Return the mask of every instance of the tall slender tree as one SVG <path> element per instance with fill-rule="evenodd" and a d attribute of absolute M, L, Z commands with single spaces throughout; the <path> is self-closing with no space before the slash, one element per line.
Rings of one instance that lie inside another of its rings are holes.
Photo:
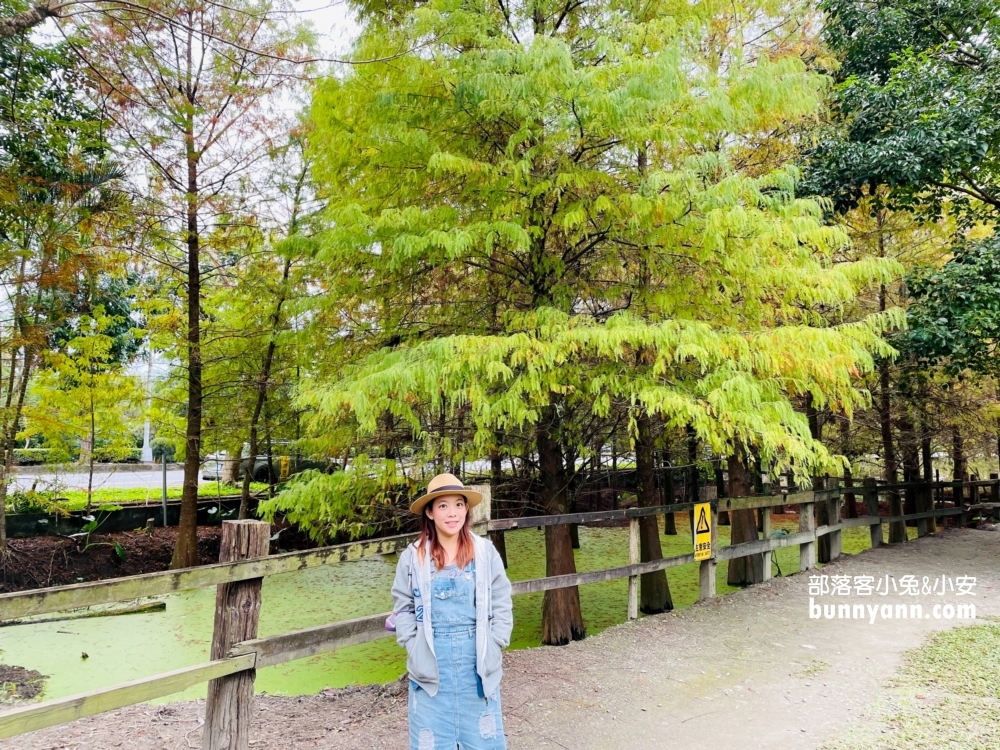
<path fill-rule="evenodd" d="M 81 312 L 77 304 L 80 294 L 102 265 L 100 246 L 115 244 L 104 220 L 112 213 L 124 212 L 125 204 L 118 186 L 122 173 L 108 158 L 108 145 L 102 136 L 102 117 L 80 96 L 80 79 L 75 61 L 64 44 L 35 43 L 23 33 L 5 40 L 0 47 L 0 283 L 4 288 L 7 313 L 0 322 L 0 554 L 6 551 L 5 507 L 7 487 L 28 387 L 45 354 L 69 319 Z"/>
<path fill-rule="evenodd" d="M 222 249 L 207 245 L 217 216 L 230 216 L 233 208 L 227 204 L 239 179 L 264 162 L 271 139 L 291 123 L 283 122 L 276 99 L 295 77 L 298 60 L 310 42 L 309 35 L 271 0 L 253 0 L 222 4 L 198 0 L 155 0 L 152 5 L 115 7 L 97 16 L 85 53 L 95 89 L 111 105 L 107 108 L 118 134 L 145 169 L 135 176 L 149 183 L 158 206 L 155 227 L 163 252 L 158 258 L 166 274 L 178 276 L 182 283 L 184 312 L 177 331 L 182 342 L 175 350 L 186 371 L 184 454 L 184 481 L 178 539 L 171 564 L 174 568 L 196 564 L 196 507 L 201 454 L 203 404 L 202 299 L 205 275 L 218 265 Z"/>

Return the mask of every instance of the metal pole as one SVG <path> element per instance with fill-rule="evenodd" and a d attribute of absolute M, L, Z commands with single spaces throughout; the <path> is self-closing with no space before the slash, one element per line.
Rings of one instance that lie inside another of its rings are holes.
<path fill-rule="evenodd" d="M 168 524 L 167 517 L 167 464 L 165 452 L 161 454 L 162 498 L 163 525 L 165 528 Z"/>

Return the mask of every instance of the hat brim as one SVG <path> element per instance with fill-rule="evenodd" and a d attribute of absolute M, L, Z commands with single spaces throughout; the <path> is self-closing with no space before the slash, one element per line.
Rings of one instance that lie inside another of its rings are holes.
<path fill-rule="evenodd" d="M 427 493 L 416 500 L 411 504 L 410 509 L 411 513 L 419 515 L 422 514 L 424 508 L 429 502 L 438 497 L 449 495 L 458 495 L 463 496 L 466 500 L 467 508 L 470 509 L 476 506 L 482 501 L 483 497 L 480 492 L 468 488 L 464 488 L 460 490 L 454 489 L 446 489 Z"/>

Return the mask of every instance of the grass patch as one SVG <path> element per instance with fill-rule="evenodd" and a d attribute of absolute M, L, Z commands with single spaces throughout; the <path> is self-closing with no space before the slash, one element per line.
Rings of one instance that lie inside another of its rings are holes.
<path fill-rule="evenodd" d="M 627 618 L 627 578 L 579 587 L 581 608 L 588 634 L 593 635 L 611 626 L 625 622 Z M 627 528 L 605 528 L 580 526 L 581 549 L 575 551 L 577 572 L 582 572 L 626 565 L 628 561 Z M 543 532 L 529 528 L 507 532 L 506 539 L 510 567 L 507 572 L 512 581 L 545 577 Z M 512 637 L 512 648 L 536 647 L 541 641 L 541 608 L 543 593 L 518 596 L 513 599 L 515 625 Z M 687 607 L 698 601 L 700 594 L 698 563 L 667 569 L 667 577 L 675 610 Z M 677 535 L 660 535 L 664 558 L 692 552 L 689 517 L 685 511 L 675 514 Z M 776 550 L 771 558 L 772 575 L 791 575 L 799 572 L 799 547 L 795 545 Z M 845 554 L 855 554 L 870 548 L 870 533 L 866 526 L 842 531 L 842 549 Z M 717 565 L 716 593 L 721 596 L 738 589 L 727 584 L 728 560 Z M 798 521 L 794 519 L 777 519 L 772 526 L 773 530 L 783 529 L 792 533 L 798 532 Z M 730 526 L 718 526 L 718 546 L 730 545 Z M 911 538 L 915 538 L 917 529 L 908 529 Z M 658 517 L 661 531 L 663 518 Z"/>
<path fill-rule="evenodd" d="M 820 672 L 830 668 L 829 664 L 820 660 L 813 660 L 803 669 L 796 673 L 797 676 L 804 677 L 814 676 Z"/>
<path fill-rule="evenodd" d="M 985 624 L 961 627 L 933 634 L 923 646 L 904 655 L 904 662 L 899 674 L 887 683 L 888 692 L 878 708 L 876 718 L 880 726 L 858 732 L 833 745 L 828 746 L 828 750 L 892 750 L 903 747 L 913 750 L 936 750 L 942 747 L 969 750 L 994 750 L 1000 746 L 1000 625 Z"/>
<path fill-rule="evenodd" d="M 87 495 L 85 490 L 68 489 L 39 490 L 31 494 L 35 496 L 30 505 L 38 505 L 37 509 L 19 510 L 16 499 L 12 505 L 21 512 L 49 512 L 57 510 L 71 511 L 82 510 L 86 507 Z M 137 488 L 98 488 L 92 492 L 92 505 L 96 507 L 104 505 L 117 505 L 131 503 L 160 502 L 163 491 L 158 487 L 139 487 Z M 218 484 L 213 482 L 199 484 L 199 497 L 207 499 L 222 496 L 238 494 L 242 491 L 241 486 L 224 483 Z M 167 498 L 171 500 L 181 499 L 183 487 L 167 487 Z M 251 486 L 251 492 L 261 492 L 267 489 L 267 484 L 253 482 Z"/>

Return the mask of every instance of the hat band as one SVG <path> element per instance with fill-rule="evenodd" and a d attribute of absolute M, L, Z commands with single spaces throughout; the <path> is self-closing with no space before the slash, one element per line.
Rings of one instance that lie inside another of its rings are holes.
<path fill-rule="evenodd" d="M 447 490 L 451 491 L 452 490 L 464 491 L 467 489 L 462 485 L 445 485 L 432 490 L 428 488 L 428 494 L 432 492 L 438 492 Z"/>

